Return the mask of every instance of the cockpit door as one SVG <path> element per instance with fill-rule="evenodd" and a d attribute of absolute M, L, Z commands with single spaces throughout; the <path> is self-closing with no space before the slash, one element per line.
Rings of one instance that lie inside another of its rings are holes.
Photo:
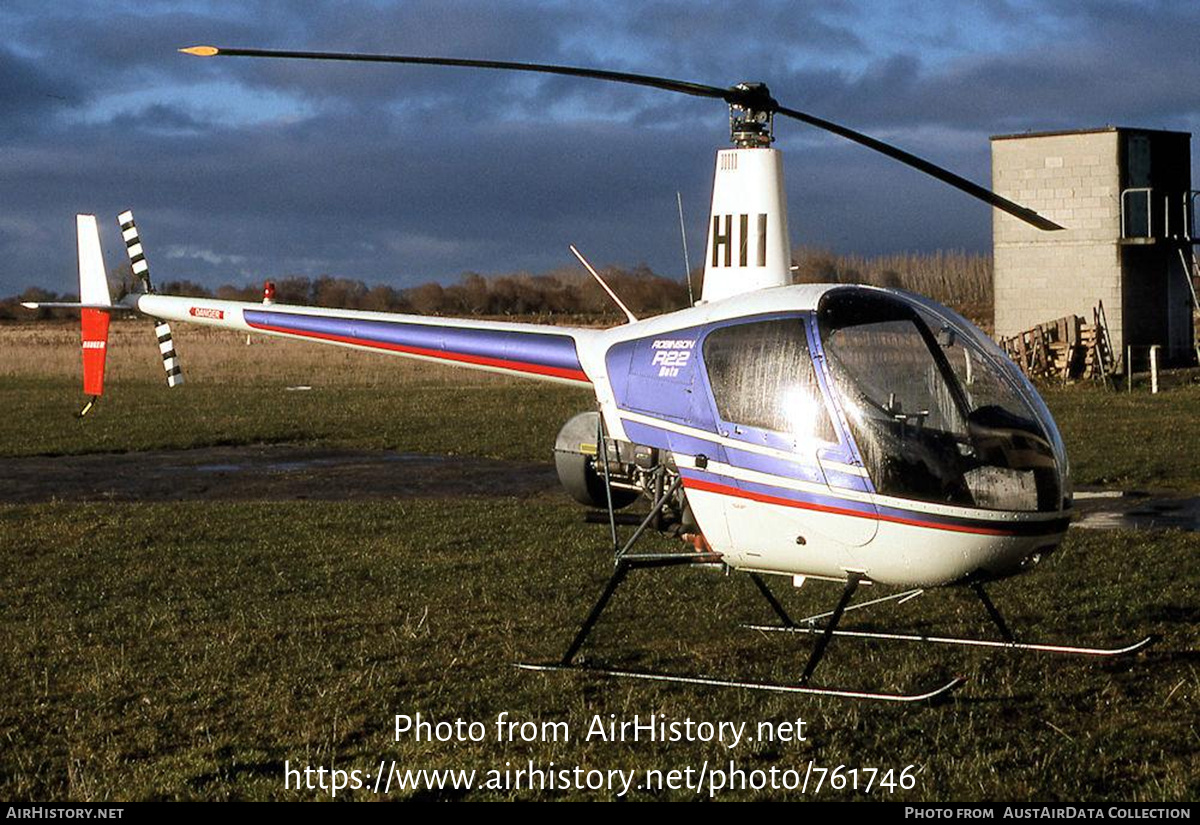
<path fill-rule="evenodd" d="M 836 441 L 817 450 L 817 457 L 830 492 L 841 501 L 842 508 L 853 515 L 844 519 L 839 526 L 840 541 L 852 546 L 864 546 L 873 540 L 878 530 L 878 511 L 874 489 L 865 463 L 852 437 L 841 401 L 830 378 L 815 318 L 811 315 L 806 318 L 806 329 L 817 381 L 829 409 L 836 433 Z"/>
<path fill-rule="evenodd" d="M 709 331 L 703 341 L 703 355 L 718 431 L 726 447 L 725 483 L 730 489 L 729 522 L 733 543 L 753 556 L 774 540 L 766 534 L 790 543 L 787 552 L 794 553 L 816 532 L 828 542 L 857 546 L 870 542 L 876 531 L 876 511 L 864 470 L 852 464 L 844 427 L 836 423 L 837 410 L 830 404 L 822 369 L 814 361 L 809 317 L 796 314 L 734 322 Z"/>

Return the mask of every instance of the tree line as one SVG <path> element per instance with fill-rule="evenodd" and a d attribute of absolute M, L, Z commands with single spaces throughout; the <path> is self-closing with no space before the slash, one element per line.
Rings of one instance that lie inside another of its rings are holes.
<path fill-rule="evenodd" d="M 277 303 L 414 314 L 493 317 L 516 316 L 544 316 L 600 322 L 620 319 L 624 316 L 589 275 L 572 267 L 540 274 L 518 273 L 486 277 L 469 271 L 450 284 L 431 282 L 402 289 L 383 284 L 368 286 L 363 280 L 325 275 L 316 278 L 286 277 L 275 281 Z M 824 250 L 800 248 L 793 254 L 793 280 L 798 283 L 864 283 L 909 289 L 947 304 L 978 320 L 990 319 L 992 288 L 991 256 L 959 252 L 911 253 L 871 258 L 835 254 Z M 609 267 L 600 274 L 638 317 L 660 314 L 689 306 L 689 289 L 683 279 L 667 278 L 642 265 L 633 268 Z M 262 284 L 225 285 L 212 289 L 188 280 L 165 281 L 158 289 L 165 294 L 244 301 L 261 301 Z M 0 319 L 11 320 L 75 316 L 74 311 L 45 309 L 35 313 L 18 306 L 23 301 L 74 301 L 77 297 L 31 286 L 18 295 L 0 300 Z M 114 295 L 130 292 L 133 279 L 127 264 L 114 273 Z M 698 271 L 691 276 L 694 295 L 700 296 L 702 274 Z"/>

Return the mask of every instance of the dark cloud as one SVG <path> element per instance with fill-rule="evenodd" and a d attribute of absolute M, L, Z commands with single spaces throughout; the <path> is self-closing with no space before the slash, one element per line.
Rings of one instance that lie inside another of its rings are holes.
<path fill-rule="evenodd" d="M 207 124 L 197 118 L 191 113 L 179 107 L 162 104 L 154 104 L 133 112 L 122 112 L 116 115 L 109 121 L 108 125 L 124 134 L 137 133 L 159 136 L 200 133 L 207 128 Z"/>
<path fill-rule="evenodd" d="M 1200 7 L 1190 3 L 1090 3 L 1054 4 L 1019 17 L 1010 6 L 998 5 L 988 11 L 1029 37 L 999 51 L 967 52 L 960 58 L 934 66 L 926 65 L 919 53 L 901 53 L 876 61 L 863 73 L 825 72 L 808 83 L 819 91 L 813 105 L 838 105 L 841 114 L 871 129 L 938 124 L 958 129 L 994 131 L 1093 126 L 1125 120 L 1148 126 L 1194 119 L 1200 109 L 1200 61 L 1195 60 L 1195 32 L 1200 30 Z"/>
<path fill-rule="evenodd" d="M 5 48 L 0 48 L 0 136 L 8 137 L 40 133 L 61 114 L 79 105 L 82 99 L 80 86 L 65 73 L 34 59 L 20 56 Z"/>
<path fill-rule="evenodd" d="M 21 44 L 42 66 L 53 67 L 74 78 L 76 83 L 91 99 L 116 93 L 135 91 L 147 84 L 157 84 L 169 79 L 192 82 L 203 75 L 203 68 L 191 65 L 177 54 L 176 49 L 201 39 L 236 40 L 253 37 L 262 30 L 260 26 L 203 13 L 177 11 L 169 7 L 158 11 L 152 4 L 100 9 L 83 4 L 64 4 L 60 6 L 38 4 L 36 8 L 12 26 Z"/>
<path fill-rule="evenodd" d="M 781 77 L 796 62 L 821 58 L 836 59 L 848 53 L 865 54 L 868 48 L 853 28 L 830 19 L 834 12 L 851 12 L 847 3 L 833 2 L 816 5 L 781 2 L 749 3 L 730 8 L 724 14 L 688 13 L 677 3 L 656 2 L 614 7 L 625 30 L 624 36 L 642 47 L 643 54 L 703 82 L 719 85 Z M 605 51 L 597 49 L 596 57 L 602 57 Z"/>

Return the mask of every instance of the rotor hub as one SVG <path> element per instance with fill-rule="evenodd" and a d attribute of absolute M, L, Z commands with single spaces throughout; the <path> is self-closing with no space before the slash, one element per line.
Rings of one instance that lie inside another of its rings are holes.
<path fill-rule="evenodd" d="M 771 95 L 766 85 L 762 83 L 740 83 L 730 89 L 726 98 L 730 108 L 730 139 L 736 148 L 768 148 L 773 141 L 773 116 L 778 104 Z"/>

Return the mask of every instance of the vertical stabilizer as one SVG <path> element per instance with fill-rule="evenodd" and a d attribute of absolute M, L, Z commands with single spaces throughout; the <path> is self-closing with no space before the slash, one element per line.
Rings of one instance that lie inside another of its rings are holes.
<path fill-rule="evenodd" d="M 780 151 L 768 148 L 735 148 L 718 151 L 701 301 L 713 301 L 744 292 L 785 285 L 791 283 L 790 262 L 790 247 Z"/>
<path fill-rule="evenodd" d="M 99 306 L 112 306 L 100 243 L 96 217 L 91 215 L 77 215 L 77 233 L 80 288 L 80 302 L 85 306 L 81 309 L 82 351 L 84 378 L 84 392 L 95 399 L 103 393 L 110 313 L 106 310 L 93 308 Z"/>
<path fill-rule="evenodd" d="M 105 268 L 100 244 L 98 226 L 95 216 L 79 214 L 77 218 L 78 259 L 80 286 L 80 302 L 85 305 L 99 306 L 112 306 Z"/>

